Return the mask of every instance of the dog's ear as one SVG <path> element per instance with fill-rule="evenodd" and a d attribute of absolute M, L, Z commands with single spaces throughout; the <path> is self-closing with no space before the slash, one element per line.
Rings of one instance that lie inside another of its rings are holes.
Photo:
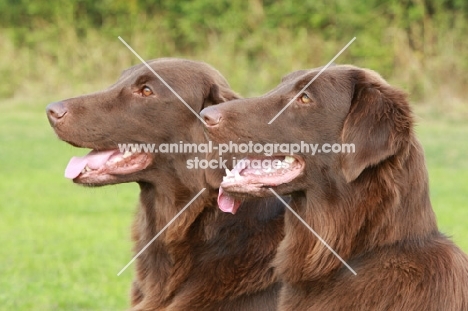
<path fill-rule="evenodd" d="M 354 144 L 355 152 L 344 154 L 342 158 L 342 170 L 347 182 L 353 182 L 367 168 L 375 165 L 397 153 L 405 143 L 407 145 L 412 128 L 412 115 L 405 94 L 389 85 L 374 71 L 354 69 L 352 75 L 352 83 L 354 87 L 350 109 L 345 120 L 341 136 L 343 143 Z"/>
<path fill-rule="evenodd" d="M 203 104 L 202 110 L 207 107 L 213 105 L 232 100 L 241 98 L 241 97 L 228 87 L 218 84 L 215 83 L 211 85 L 209 93 Z"/>

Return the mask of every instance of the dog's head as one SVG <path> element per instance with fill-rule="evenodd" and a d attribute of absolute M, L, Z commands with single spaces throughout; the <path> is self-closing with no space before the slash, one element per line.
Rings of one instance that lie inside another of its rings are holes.
<path fill-rule="evenodd" d="M 249 153 L 246 158 L 246 162 L 234 168 L 221 185 L 223 190 L 234 196 L 272 196 L 270 188 L 283 195 L 314 188 L 317 182 L 334 185 L 338 183 L 347 184 L 355 182 L 368 169 L 375 166 L 403 150 L 407 146 L 412 128 L 412 116 L 404 93 L 391 86 L 373 71 L 350 66 L 335 66 L 325 70 L 318 78 L 319 69 L 303 70 L 287 75 L 277 87 L 261 97 L 237 100 L 204 109 L 201 114 L 207 123 L 207 132 L 212 139 L 219 142 L 234 141 L 240 143 L 257 142 L 272 151 L 270 155 Z M 290 104 L 273 122 L 269 123 L 289 102 Z M 251 167 L 255 160 L 260 167 Z M 307 84 L 316 77 L 312 84 Z"/>
<path fill-rule="evenodd" d="M 238 97 L 229 87 L 228 83 L 218 71 L 204 63 L 194 61 L 167 58 L 154 60 L 147 63 L 151 69 L 144 64 L 134 66 L 124 71 L 116 83 L 102 91 L 50 104 L 47 108 L 47 114 L 49 121 L 59 138 L 77 147 L 93 149 L 90 153 L 83 157 L 73 157 L 66 170 L 66 176 L 77 183 L 88 185 L 101 185 L 137 181 L 146 181 L 152 169 L 162 165 L 171 166 L 178 155 L 157 153 L 151 150 L 152 146 L 156 148 L 161 144 L 197 143 L 204 142 L 202 123 L 196 116 L 203 108 Z M 148 149 L 137 150 L 129 148 L 125 152 L 124 143 L 127 147 L 145 144 Z"/>

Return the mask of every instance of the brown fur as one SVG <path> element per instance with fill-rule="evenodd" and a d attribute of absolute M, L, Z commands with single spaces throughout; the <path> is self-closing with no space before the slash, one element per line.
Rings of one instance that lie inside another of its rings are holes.
<path fill-rule="evenodd" d="M 265 95 L 258 98 L 237 100 L 205 109 L 201 114 L 212 124 L 208 128 L 209 135 L 217 141 L 234 140 L 241 142 L 253 139 L 258 143 L 282 142 L 331 143 L 355 143 L 356 152 L 344 154 L 323 153 L 312 156 L 308 154 L 298 154 L 305 162 L 305 171 L 293 181 L 272 188 L 280 194 L 292 194 L 291 206 L 358 274 L 354 275 L 287 210 L 285 221 L 285 238 L 281 243 L 274 263 L 284 283 L 280 298 L 280 310 L 347 310 L 468 311 L 468 257 L 438 230 L 429 197 L 427 173 L 422 149 L 413 131 L 413 118 L 405 94 L 387 83 L 375 72 L 350 66 L 335 66 L 327 70 L 304 91 L 313 101 L 304 103 L 297 100 L 282 113 L 271 125 L 266 125 L 319 71 L 315 70 L 297 72 L 285 77 L 280 85 Z M 237 196 L 269 196 L 271 192 L 265 189 L 254 193 L 238 191 Z"/>
<path fill-rule="evenodd" d="M 235 216 L 222 213 L 216 205 L 217 190 L 222 173 L 218 170 L 187 170 L 186 160 L 196 157 L 203 158 L 205 154 L 172 154 L 150 153 L 151 163 L 146 169 L 127 175 L 116 175 L 102 183 L 89 183 L 90 187 L 127 182 L 138 182 L 140 189 L 140 202 L 133 227 L 134 251 L 136 255 L 203 187 L 208 188 L 136 260 L 136 273 L 131 295 L 132 310 L 275 310 L 279 286 L 270 263 L 274 256 L 279 242 L 283 237 L 283 207 L 274 200 L 249 202 L 242 206 Z M 117 148 L 117 143 L 169 143 L 182 141 L 189 143 L 204 143 L 203 124 L 143 65 L 137 65 L 125 71 L 116 84 L 101 92 L 70 99 L 49 105 L 47 111 L 50 122 L 59 138 L 76 146 L 104 150 Z M 238 97 L 219 73 L 211 67 L 203 63 L 176 59 L 159 59 L 148 63 L 197 113 L 204 107 Z M 155 94 L 148 97 L 141 96 L 142 85 L 149 85 Z"/>

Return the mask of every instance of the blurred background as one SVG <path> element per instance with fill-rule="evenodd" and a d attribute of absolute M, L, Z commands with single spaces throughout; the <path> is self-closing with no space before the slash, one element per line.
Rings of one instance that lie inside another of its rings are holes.
<path fill-rule="evenodd" d="M 424 146 L 431 180 L 431 197 L 441 229 L 468 252 L 468 141 L 468 102 L 467 98 L 468 68 L 468 2 L 464 0 L 415 0 L 325 1 L 303 0 L 278 1 L 262 0 L 239 1 L 227 0 L 161 1 L 139 0 L 96 1 L 88 0 L 55 1 L 0 0 L 0 195 L 0 310 L 124 310 L 128 305 L 128 294 L 133 272 L 131 268 L 119 277 L 115 275 L 131 258 L 130 228 L 137 202 L 138 188 L 133 184 L 94 189 L 79 188 L 63 178 L 63 171 L 70 157 L 87 153 L 57 140 L 45 117 L 45 106 L 50 102 L 99 90 L 115 82 L 122 71 L 140 61 L 116 38 L 121 35 L 143 58 L 181 57 L 205 61 L 220 70 L 235 90 L 244 96 L 260 95 L 278 84 L 282 76 L 292 71 L 325 65 L 353 36 L 358 38 L 336 61 L 374 69 L 392 84 L 407 91 L 417 116 L 417 133 Z"/>

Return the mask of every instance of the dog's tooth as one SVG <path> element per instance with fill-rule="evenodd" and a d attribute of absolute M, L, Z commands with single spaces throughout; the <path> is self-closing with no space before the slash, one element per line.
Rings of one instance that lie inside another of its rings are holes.
<path fill-rule="evenodd" d="M 88 172 L 92 170 L 89 166 L 86 166 L 84 169 L 85 172 Z"/>
<path fill-rule="evenodd" d="M 242 178 L 239 173 L 239 172 L 236 171 L 234 174 L 234 178 L 235 180 L 239 180 L 242 179 Z"/>
<path fill-rule="evenodd" d="M 294 162 L 295 161 L 294 157 L 289 156 L 285 156 L 284 162 L 289 163 L 289 164 Z"/>
<path fill-rule="evenodd" d="M 119 156 L 114 157 L 107 161 L 106 164 L 114 164 L 122 160 L 123 160 L 122 156 L 119 155 Z"/>
<path fill-rule="evenodd" d="M 81 175 L 82 174 L 86 173 L 86 169 L 85 168 L 81 171 Z"/>
<path fill-rule="evenodd" d="M 233 174 L 229 169 L 225 168 L 225 172 L 227 177 L 235 176 Z"/>
<path fill-rule="evenodd" d="M 255 170 L 254 175 L 261 175 L 261 172 L 259 170 Z"/>
<path fill-rule="evenodd" d="M 130 157 L 132 154 L 133 156 L 133 153 L 129 151 L 127 151 L 123 154 L 122 158 L 125 158 L 123 159 Z"/>
<path fill-rule="evenodd" d="M 266 173 L 270 173 L 272 170 L 272 168 L 270 167 L 268 167 L 262 170 Z"/>

